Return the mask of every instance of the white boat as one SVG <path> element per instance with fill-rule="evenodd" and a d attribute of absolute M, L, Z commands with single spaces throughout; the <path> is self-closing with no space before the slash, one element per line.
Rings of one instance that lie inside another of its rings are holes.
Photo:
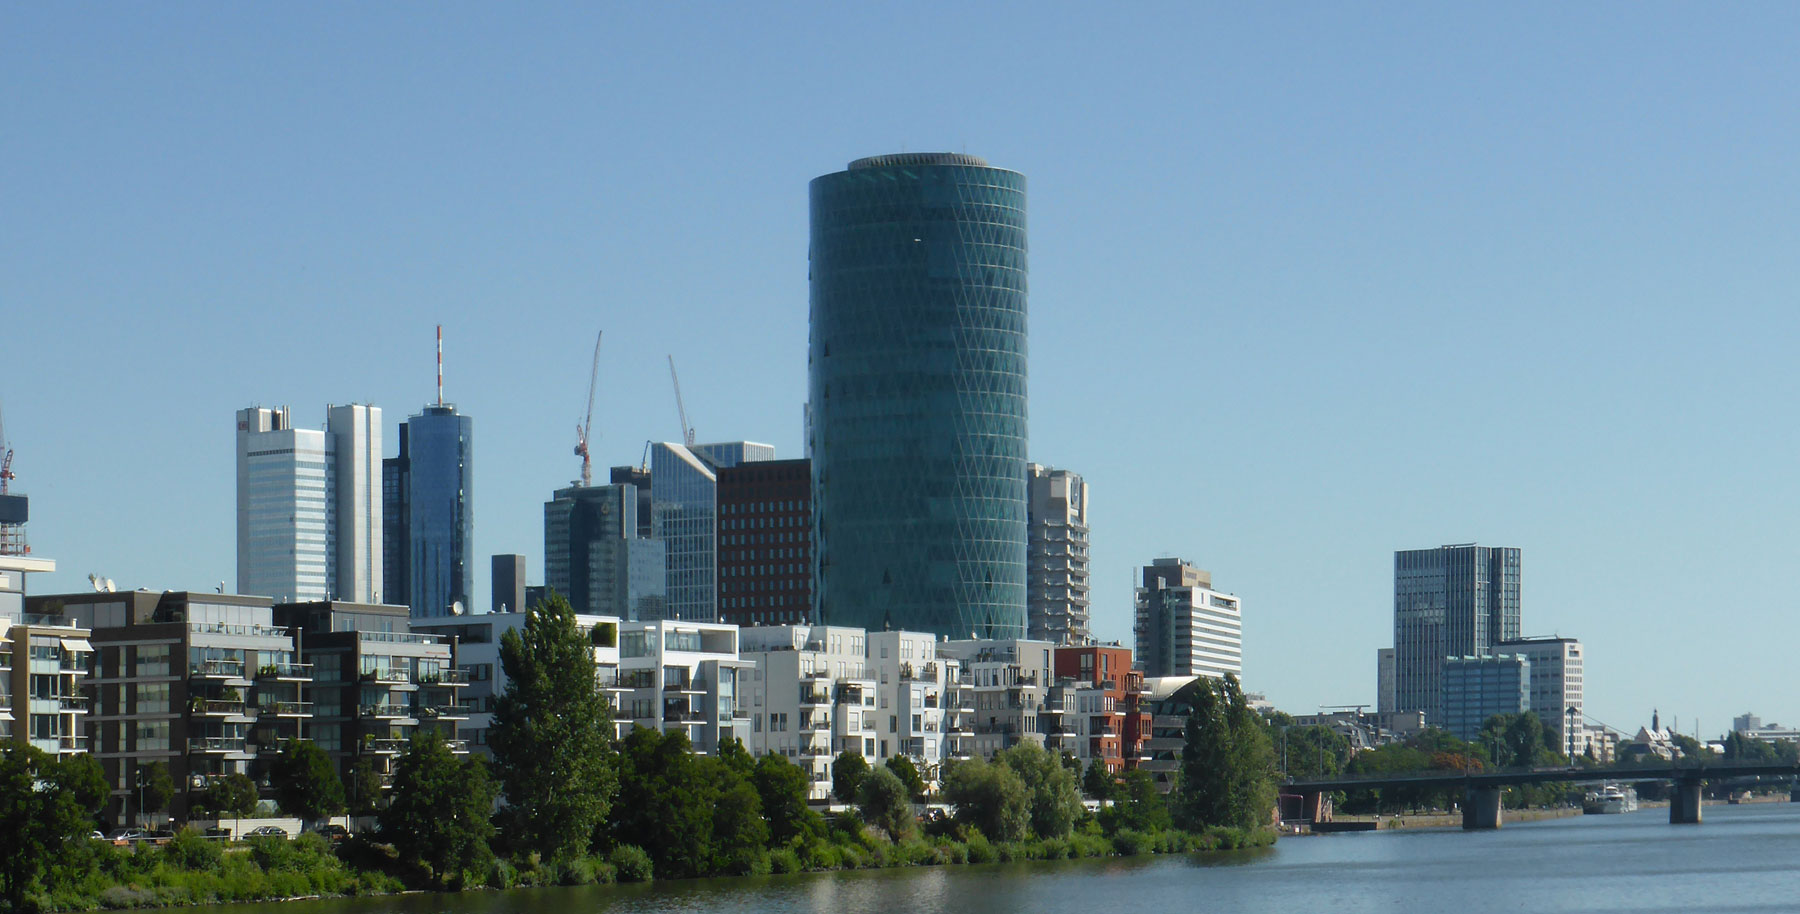
<path fill-rule="evenodd" d="M 1639 806 L 1638 797 L 1634 788 L 1615 784 L 1603 784 L 1600 788 L 1587 792 L 1584 797 L 1583 810 L 1585 814 L 1614 814 L 1638 811 Z"/>

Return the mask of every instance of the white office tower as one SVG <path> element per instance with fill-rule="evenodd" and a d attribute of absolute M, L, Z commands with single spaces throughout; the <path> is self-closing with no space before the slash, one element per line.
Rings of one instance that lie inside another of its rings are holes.
<path fill-rule="evenodd" d="M 1142 585 L 1135 590 L 1136 661 L 1148 678 L 1203 675 L 1220 679 L 1227 674 L 1242 676 L 1242 627 L 1241 604 L 1237 597 L 1212 590 L 1211 574 L 1177 558 L 1158 558 L 1142 569 Z"/>
<path fill-rule="evenodd" d="M 283 601 L 342 600 L 370 603 L 381 602 L 382 556 L 380 498 L 381 414 L 378 406 L 354 405 L 329 408 L 326 430 L 294 429 L 289 408 L 250 408 L 237 411 L 237 592 Z"/>
<path fill-rule="evenodd" d="M 1069 471 L 1029 463 L 1028 468 L 1028 512 L 1027 603 L 1028 638 L 1064 645 L 1091 644 L 1089 560 L 1088 487 L 1082 477 Z"/>

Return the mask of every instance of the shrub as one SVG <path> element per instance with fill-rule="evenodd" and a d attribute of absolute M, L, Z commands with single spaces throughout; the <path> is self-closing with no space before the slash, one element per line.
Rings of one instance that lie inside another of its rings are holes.
<path fill-rule="evenodd" d="M 649 855 L 641 848 L 634 845 L 625 844 L 616 847 L 608 859 L 616 869 L 618 880 L 622 882 L 648 882 L 653 880 L 653 864 Z"/>
<path fill-rule="evenodd" d="M 1114 851 L 1121 856 L 1134 856 L 1152 852 L 1155 846 L 1153 837 L 1134 830 L 1126 829 L 1115 834 L 1112 840 Z"/>
<path fill-rule="evenodd" d="M 970 862 L 967 846 L 961 842 L 946 838 L 941 838 L 936 841 L 935 848 L 940 860 L 947 864 L 964 864 Z"/>
<path fill-rule="evenodd" d="M 799 855 L 793 848 L 778 848 L 770 853 L 769 858 L 772 872 L 780 874 L 788 874 L 800 872 L 804 868 Z"/>
<path fill-rule="evenodd" d="M 191 826 L 183 828 L 162 850 L 165 861 L 174 868 L 200 871 L 217 869 L 223 857 L 223 852 L 218 842 L 208 840 Z"/>
<path fill-rule="evenodd" d="M 968 863 L 988 863 L 995 862 L 998 858 L 994 845 L 979 831 L 971 829 L 967 834 L 964 843 L 966 850 L 966 858 Z"/>

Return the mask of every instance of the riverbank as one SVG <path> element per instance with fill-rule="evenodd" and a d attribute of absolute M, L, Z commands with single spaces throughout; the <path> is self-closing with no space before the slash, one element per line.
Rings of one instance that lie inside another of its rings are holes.
<path fill-rule="evenodd" d="M 408 890 L 399 877 L 378 867 L 357 867 L 346 861 L 379 846 L 360 841 L 357 849 L 331 847 L 313 835 L 290 841 L 270 837 L 226 848 L 185 831 L 168 845 L 121 848 L 97 841 L 66 864 L 72 878 L 34 900 L 43 912 L 118 910 L 416 894 L 458 895 L 462 893 L 652 881 L 646 857 L 638 869 L 636 848 L 559 867 L 545 864 L 518 865 L 497 859 L 460 889 L 435 894 Z M 896 843 L 867 831 L 848 840 L 814 847 L 804 854 L 786 847 L 771 854 L 769 868 L 737 876 L 708 876 L 708 881 L 744 880 L 746 885 L 772 875 L 997 863 L 1212 853 L 1273 846 L 1278 836 L 1272 829 L 1216 828 L 1197 834 L 1173 830 L 1142 832 L 1124 829 L 1111 836 L 1079 831 L 1065 837 L 994 843 L 975 832 L 965 840 L 914 837 Z"/>
<path fill-rule="evenodd" d="M 1462 822 L 1461 812 L 1395 815 L 1333 815 L 1333 822 L 1373 822 L 1378 829 L 1403 829 L 1460 827 Z M 1549 809 L 1505 809 L 1502 814 L 1502 823 L 1530 822 L 1563 818 L 1582 815 L 1580 807 L 1561 807 Z"/>

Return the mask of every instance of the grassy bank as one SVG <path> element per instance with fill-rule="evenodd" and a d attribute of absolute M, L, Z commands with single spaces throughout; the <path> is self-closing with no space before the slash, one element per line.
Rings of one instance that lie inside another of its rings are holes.
<path fill-rule="evenodd" d="M 266 838 L 228 847 L 185 831 L 165 846 L 142 844 L 129 848 L 83 839 L 58 868 L 54 889 L 35 898 L 43 911 L 95 911 L 398 893 L 404 890 L 403 881 L 384 864 L 391 860 L 380 845 L 358 840 L 334 848 L 314 834 L 291 840 Z M 1218 828 L 1203 832 L 1122 830 L 1109 837 L 1090 829 L 1055 838 L 993 843 L 975 831 L 959 837 L 911 838 L 892 843 L 874 829 L 834 830 L 831 837 L 779 848 L 748 860 L 745 875 L 1205 852 L 1270 846 L 1276 839 L 1274 831 Z M 650 857 L 630 845 L 567 863 L 493 861 L 485 872 L 465 874 L 465 890 L 643 882 L 655 878 Z"/>

